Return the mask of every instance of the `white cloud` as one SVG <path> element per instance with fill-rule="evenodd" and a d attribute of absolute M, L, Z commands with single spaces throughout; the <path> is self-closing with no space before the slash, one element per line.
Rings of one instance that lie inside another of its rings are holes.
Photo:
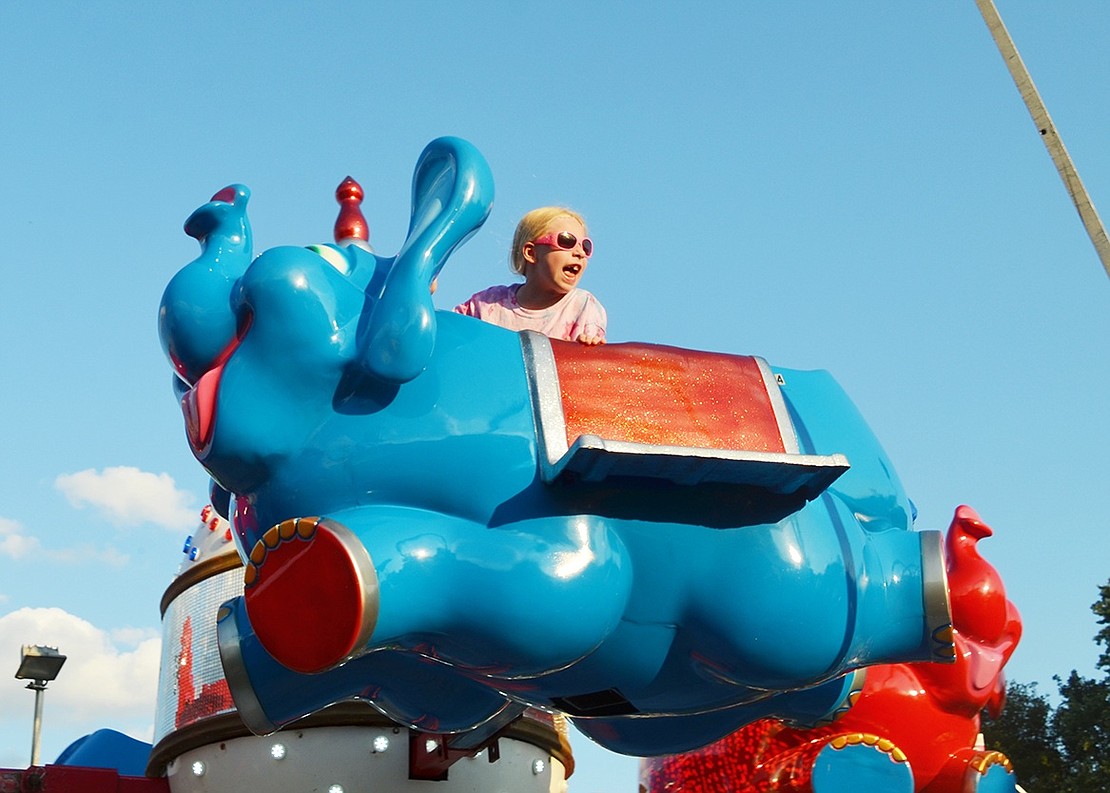
<path fill-rule="evenodd" d="M 125 627 L 111 630 L 110 634 L 112 641 L 120 645 L 130 647 L 137 647 L 147 640 L 160 638 L 161 633 L 157 628 L 151 627 Z"/>
<path fill-rule="evenodd" d="M 124 567 L 129 561 L 130 557 L 111 546 L 100 548 L 88 544 L 84 545 L 46 551 L 46 556 L 52 561 L 64 564 L 90 564 L 110 567 L 118 569 Z"/>
<path fill-rule="evenodd" d="M 25 533 L 24 527 L 18 522 L 11 519 L 0 517 L 0 556 L 8 556 L 14 559 L 21 558 L 39 547 L 39 542 L 36 538 Z"/>
<path fill-rule="evenodd" d="M 32 553 L 36 553 L 54 562 L 65 564 L 94 564 L 118 569 L 124 567 L 129 561 L 128 555 L 111 546 L 98 547 L 89 544 L 59 549 L 43 548 L 38 539 L 26 533 L 25 528 L 16 520 L 0 517 L 0 556 L 8 556 L 14 559 L 20 559 Z M 0 594 L 0 605 L 9 599 L 7 595 Z"/>
<path fill-rule="evenodd" d="M 47 696 L 52 730 L 56 734 L 64 729 L 69 734 L 66 743 L 100 728 L 106 727 L 149 739 L 154 713 L 161 643 L 157 629 L 120 629 L 111 633 L 59 608 L 22 608 L 0 617 L 0 658 L 18 660 L 21 644 L 40 644 L 55 647 L 68 658 L 57 679 L 49 685 Z M 11 727 L 11 722 L 29 714 L 32 698 L 19 685 L 0 686 L 0 726 Z"/>
<path fill-rule="evenodd" d="M 129 526 L 150 522 L 175 531 L 191 528 L 198 520 L 199 511 L 191 506 L 192 495 L 177 488 L 171 475 L 146 472 L 134 467 L 118 466 L 101 470 L 89 469 L 59 476 L 55 482 L 56 488 L 62 492 L 74 507 L 92 506 L 116 525 Z"/>

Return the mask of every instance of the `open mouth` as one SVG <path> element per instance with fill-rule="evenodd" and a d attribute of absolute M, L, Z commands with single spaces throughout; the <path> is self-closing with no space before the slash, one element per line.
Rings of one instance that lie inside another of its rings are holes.
<path fill-rule="evenodd" d="M 185 420 L 187 437 L 198 459 L 204 459 L 210 449 L 213 435 L 216 415 L 216 404 L 219 386 L 226 363 L 240 344 L 249 329 L 253 316 L 248 313 L 240 323 L 236 335 L 220 354 L 212 365 L 192 386 L 182 397 L 181 405 Z"/>
<path fill-rule="evenodd" d="M 580 275 L 582 269 L 580 264 L 571 264 L 563 267 L 563 273 L 569 277 L 576 277 Z"/>

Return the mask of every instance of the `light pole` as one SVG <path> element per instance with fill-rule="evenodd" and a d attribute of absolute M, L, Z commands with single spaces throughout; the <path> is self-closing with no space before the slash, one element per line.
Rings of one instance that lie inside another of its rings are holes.
<path fill-rule="evenodd" d="M 21 663 L 15 675 L 15 679 L 24 679 L 32 681 L 25 687 L 35 691 L 35 704 L 31 758 L 31 767 L 39 766 L 39 750 L 42 714 L 42 698 L 48 682 L 55 679 L 66 659 L 65 655 L 60 654 L 56 648 L 37 645 L 23 645 L 21 651 Z"/>

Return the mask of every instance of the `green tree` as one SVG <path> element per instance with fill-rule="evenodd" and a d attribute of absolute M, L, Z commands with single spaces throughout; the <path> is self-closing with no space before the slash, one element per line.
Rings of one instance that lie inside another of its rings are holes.
<path fill-rule="evenodd" d="M 1100 598 L 1091 606 L 1101 627 L 1094 639 L 1103 649 L 1095 666 L 1102 672 L 1102 679 L 1085 678 L 1073 670 L 1065 682 L 1055 677 L 1061 699 L 1059 706 L 1053 709 L 1047 697 L 1038 693 L 1035 684 L 1009 683 L 1005 708 L 999 719 L 992 720 L 984 713 L 983 732 L 987 746 L 1007 754 L 1023 787 L 1030 793 L 1107 793 L 1110 789 L 1110 582 L 1100 588 Z"/>
<path fill-rule="evenodd" d="M 1099 617 L 1098 622 L 1102 627 L 1096 635 L 1095 641 L 1104 648 L 1097 663 L 1097 667 L 1110 676 L 1110 582 L 1100 588 L 1100 599 L 1092 607 L 1092 611 Z"/>
<path fill-rule="evenodd" d="M 1069 793 L 1105 793 L 1110 790 L 1110 674 L 1100 681 L 1082 677 L 1073 670 L 1066 682 L 1060 683 L 1059 690 L 1063 700 L 1053 716 L 1052 725 L 1064 758 L 1066 769 L 1065 785 L 1060 789 Z"/>
<path fill-rule="evenodd" d="M 1110 582 L 1100 588 L 1100 598 L 1091 606 L 1101 627 L 1094 639 L 1103 649 L 1095 666 L 1103 673 L 1101 680 L 1085 678 L 1072 671 L 1066 682 L 1057 681 L 1062 700 L 1053 717 L 1053 727 L 1068 769 L 1069 793 L 1085 793 L 1089 791 L 1110 791 Z"/>
<path fill-rule="evenodd" d="M 1031 793 L 1043 791 L 1060 792 L 1065 778 L 1065 767 L 1052 722 L 1054 712 L 1047 696 L 1038 693 L 1036 684 L 1010 682 L 1007 688 L 1006 705 L 996 721 L 983 714 L 982 729 L 987 748 L 1000 751 L 1008 756 L 1022 785 Z"/>

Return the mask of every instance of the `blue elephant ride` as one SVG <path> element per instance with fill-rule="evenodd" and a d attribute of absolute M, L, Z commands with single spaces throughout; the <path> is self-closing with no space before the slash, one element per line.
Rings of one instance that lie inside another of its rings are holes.
<path fill-rule="evenodd" d="M 887 457 L 850 400 L 827 373 L 774 368 L 758 357 L 711 354 L 647 344 L 575 345 L 434 310 L 429 287 L 452 251 L 480 227 L 492 206 L 493 179 L 481 153 L 463 140 L 442 137 L 428 145 L 415 166 L 410 234 L 391 259 L 354 244 L 272 248 L 254 259 L 244 186 L 224 188 L 185 222 L 202 253 L 175 275 L 163 296 L 159 322 L 162 342 L 175 371 L 190 446 L 217 486 L 233 496 L 233 525 L 245 567 L 244 594 L 219 609 L 218 638 L 226 676 L 241 716 L 252 731 L 267 733 L 340 700 L 363 700 L 399 723 L 427 732 L 460 733 L 459 746 L 478 745 L 530 706 L 565 713 L 580 730 L 611 750 L 641 756 L 684 751 L 710 743 L 754 719 L 773 715 L 796 724 L 818 724 L 843 711 L 860 685 L 854 672 L 870 664 L 951 659 L 953 648 L 940 533 L 912 529 L 911 506 Z"/>

